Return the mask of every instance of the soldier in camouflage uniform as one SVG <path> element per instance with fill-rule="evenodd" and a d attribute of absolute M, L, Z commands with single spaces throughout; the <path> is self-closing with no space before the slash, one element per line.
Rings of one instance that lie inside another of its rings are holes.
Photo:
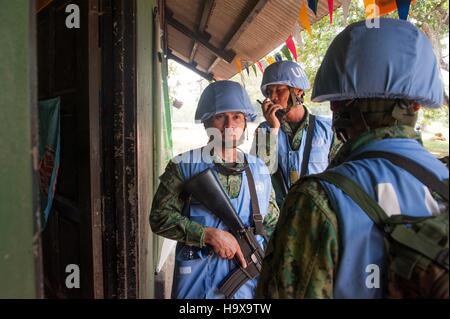
<path fill-rule="evenodd" d="M 400 20 L 380 19 L 380 28 L 369 29 L 361 22 L 350 25 L 334 39 L 318 71 L 312 96 L 315 101 L 329 100 L 333 114 L 333 127 L 344 143 L 327 170 L 341 173 L 355 181 L 373 197 L 383 209 L 394 214 L 406 214 L 417 216 L 442 214 L 449 208 L 439 195 L 432 193 L 419 181 L 402 169 L 379 158 L 348 161 L 348 157 L 369 150 L 381 150 L 387 152 L 400 153 L 422 165 L 442 181 L 448 178 L 448 169 L 423 148 L 420 135 L 414 128 L 420 106 L 439 107 L 443 101 L 443 88 L 437 63 L 430 43 L 423 33 L 410 23 Z M 363 211 L 348 197 L 337 188 L 321 180 L 307 179 L 297 183 L 290 189 L 272 238 L 267 249 L 257 293 L 257 298 L 385 298 L 383 289 L 370 287 L 363 281 L 366 270 L 363 260 L 384 266 L 383 236 Z M 441 297 L 448 298 L 448 281 L 445 289 L 437 294 Z M 416 285 L 421 285 L 426 274 L 422 273 L 416 279 Z M 385 274 L 385 268 L 381 267 L 381 279 Z M 394 291 L 389 296 L 396 296 Z"/>
<path fill-rule="evenodd" d="M 261 92 L 266 98 L 261 106 L 266 120 L 260 124 L 256 130 L 252 148 L 253 152 L 264 161 L 273 175 L 272 179 L 278 204 L 280 208 L 287 191 L 302 175 L 318 173 L 326 169 L 329 163 L 330 151 L 337 149 L 340 145 L 334 137 L 331 127 L 331 120 L 325 117 L 313 115 L 303 103 L 305 93 L 310 87 L 309 81 L 302 67 L 294 61 L 281 61 L 272 64 L 266 68 L 261 85 Z M 308 138 L 310 134 L 312 139 L 308 143 Z"/>
<path fill-rule="evenodd" d="M 208 145 L 202 148 L 186 152 L 176 157 L 168 164 L 164 173 L 160 178 L 160 184 L 154 198 L 149 222 L 154 233 L 178 241 L 172 296 L 179 299 L 190 298 L 224 298 L 217 290 L 218 286 L 227 274 L 237 267 L 236 259 L 244 268 L 246 264 L 237 241 L 221 221 L 200 204 L 187 197 L 183 192 L 183 184 L 192 177 L 209 168 L 213 170 L 245 226 L 252 226 L 250 193 L 244 168 L 248 165 L 255 181 L 260 212 L 263 217 L 263 226 L 269 237 L 272 233 L 278 218 L 279 212 L 267 167 L 261 160 L 237 150 L 237 147 L 243 140 L 247 120 L 254 121 L 256 114 L 247 94 L 240 84 L 230 81 L 219 81 L 211 84 L 205 89 L 199 101 L 195 117 L 197 121 L 203 123 L 210 138 Z M 256 278 L 249 281 L 237 291 L 234 298 L 253 298 L 256 285 Z M 266 245 L 262 236 L 256 235 L 261 245 Z M 209 151 L 204 151 L 210 146 L 215 146 Z"/>

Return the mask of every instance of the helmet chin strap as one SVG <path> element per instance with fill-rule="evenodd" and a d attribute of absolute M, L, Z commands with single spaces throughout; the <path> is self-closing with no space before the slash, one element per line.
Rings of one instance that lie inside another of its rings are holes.
<path fill-rule="evenodd" d="M 303 105 L 304 100 L 303 96 L 297 96 L 294 91 L 294 87 L 289 87 L 289 96 L 288 100 L 287 107 L 276 112 L 281 114 L 277 114 L 278 119 L 282 122 L 285 120 L 284 118 L 287 113 L 294 107 Z"/>
<path fill-rule="evenodd" d="M 335 128 L 334 130 L 337 136 L 338 140 L 342 142 L 343 143 L 347 142 L 349 139 L 348 135 L 345 129 L 346 128 Z"/>
<path fill-rule="evenodd" d="M 288 105 L 286 113 L 290 111 L 290 109 L 298 105 L 302 105 L 304 101 L 304 100 L 303 96 L 298 96 L 296 95 L 293 87 L 289 87 L 289 89 L 290 97 L 288 101 Z"/>

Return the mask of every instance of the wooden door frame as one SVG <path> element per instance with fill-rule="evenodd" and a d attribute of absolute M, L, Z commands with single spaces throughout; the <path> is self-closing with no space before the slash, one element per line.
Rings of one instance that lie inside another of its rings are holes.
<path fill-rule="evenodd" d="M 89 103 L 89 132 L 90 214 L 90 228 L 91 238 L 84 238 L 92 244 L 92 275 L 93 298 L 137 298 L 148 297 L 153 294 L 153 259 L 151 242 L 153 238 L 148 223 L 142 215 L 142 210 L 148 209 L 151 187 L 145 198 L 137 193 L 148 190 L 141 185 L 150 183 L 145 175 L 138 180 L 138 164 L 145 167 L 146 172 L 150 175 L 152 157 L 151 112 L 152 94 L 144 93 L 152 88 L 152 67 L 153 43 L 151 38 L 139 49 L 141 54 L 138 58 L 137 0 L 88 0 L 87 12 L 80 13 L 87 20 L 88 34 L 88 62 L 87 73 L 89 92 L 86 103 Z M 153 24 L 153 21 L 142 22 L 153 15 L 152 10 L 141 16 L 140 35 L 141 39 L 151 34 L 152 30 L 146 31 L 146 23 Z M 146 53 L 149 61 L 145 66 L 145 71 L 137 72 L 138 61 L 146 61 Z M 151 0 L 139 3 L 140 9 L 151 9 Z M 146 120 L 138 119 L 137 113 L 150 117 Z"/>
<path fill-rule="evenodd" d="M 101 113 L 102 123 L 103 209 L 104 213 L 103 218 L 103 253 L 104 269 L 109 270 L 104 273 L 105 298 L 139 298 L 139 227 L 137 183 L 137 132 L 136 117 L 137 109 L 136 86 L 136 0 L 101 0 L 102 6 L 101 38 L 102 48 L 102 109 Z"/>
<path fill-rule="evenodd" d="M 103 245 L 102 198 L 101 179 L 102 165 L 101 142 L 101 85 L 102 81 L 101 76 L 101 51 L 100 32 L 99 28 L 100 24 L 100 18 L 102 14 L 100 0 L 89 0 L 88 9 L 88 51 L 89 105 L 89 124 L 90 132 L 89 137 L 90 143 L 89 147 L 90 151 L 90 171 L 91 227 L 92 249 L 93 297 L 97 299 L 104 297 L 103 260 L 103 254 L 102 249 Z"/>

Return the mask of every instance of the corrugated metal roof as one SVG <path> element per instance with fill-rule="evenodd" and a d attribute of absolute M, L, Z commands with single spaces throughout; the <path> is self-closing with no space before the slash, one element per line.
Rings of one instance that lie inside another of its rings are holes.
<path fill-rule="evenodd" d="M 237 73 L 234 58 L 238 57 L 245 61 L 252 63 L 259 60 L 284 42 L 293 31 L 301 4 L 307 0 L 170 0 L 166 0 L 166 18 L 168 37 L 168 49 L 172 51 L 172 54 L 199 71 L 205 76 L 209 75 L 216 79 L 228 79 Z M 308 8 L 309 20 L 312 24 L 328 14 L 328 2 L 324 0 L 318 0 L 317 16 Z M 340 0 L 334 0 L 334 10 L 342 5 Z M 192 39 L 197 36 L 197 41 Z M 223 54 L 221 58 L 216 57 Z"/>

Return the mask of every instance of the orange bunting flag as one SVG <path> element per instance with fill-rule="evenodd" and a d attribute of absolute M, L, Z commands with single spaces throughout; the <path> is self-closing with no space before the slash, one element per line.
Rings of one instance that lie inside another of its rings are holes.
<path fill-rule="evenodd" d="M 373 12 L 378 8 L 375 8 L 375 0 L 364 0 L 364 5 L 367 19 L 374 18 L 374 15 L 377 16 L 376 12 Z"/>
<path fill-rule="evenodd" d="M 382 16 L 389 13 L 394 11 L 397 9 L 397 5 L 395 0 L 376 0 L 375 2 L 379 9 L 379 13 L 381 17 Z"/>
<path fill-rule="evenodd" d="M 399 12 L 400 18 L 405 20 L 408 14 L 410 2 L 414 3 L 416 1 L 394 0 L 365 0 L 364 3 L 366 8 L 366 12 L 367 18 L 380 17 L 384 15 L 388 14 L 400 8 Z M 378 8 L 368 7 L 371 5 L 376 5 Z"/>
<path fill-rule="evenodd" d="M 299 15 L 299 22 L 302 27 L 307 30 L 310 35 L 311 37 L 312 35 L 311 30 L 311 26 L 308 17 L 308 10 L 305 2 L 303 2 L 300 8 Z"/>
<path fill-rule="evenodd" d="M 270 56 L 266 58 L 266 60 L 269 65 L 275 63 L 275 61 L 273 57 L 271 56 Z"/>
<path fill-rule="evenodd" d="M 332 0 L 328 0 L 328 7 L 330 19 L 330 24 L 332 24 L 333 16 L 333 9 L 334 1 Z"/>
<path fill-rule="evenodd" d="M 367 19 L 371 19 L 385 15 L 394 11 L 397 10 L 397 1 L 395 0 L 364 0 L 364 4 L 366 13 L 366 17 Z"/>
<path fill-rule="evenodd" d="M 240 73 L 242 69 L 241 61 L 239 57 L 237 57 L 235 61 L 236 65 L 237 72 Z"/>
<path fill-rule="evenodd" d="M 286 41 L 286 45 L 289 50 L 296 61 L 297 61 L 297 55 L 296 48 L 292 35 L 290 35 Z"/>

